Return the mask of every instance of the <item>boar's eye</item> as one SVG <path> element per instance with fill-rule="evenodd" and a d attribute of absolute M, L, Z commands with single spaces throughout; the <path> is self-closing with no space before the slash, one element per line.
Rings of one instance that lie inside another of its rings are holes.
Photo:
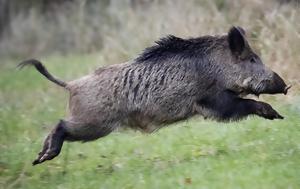
<path fill-rule="evenodd" d="M 251 63 L 256 63 L 256 58 L 254 57 L 253 56 L 250 60 Z"/>

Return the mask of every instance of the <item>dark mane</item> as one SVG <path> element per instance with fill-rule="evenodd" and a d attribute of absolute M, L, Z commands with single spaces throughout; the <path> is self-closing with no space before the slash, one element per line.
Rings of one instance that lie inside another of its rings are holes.
<path fill-rule="evenodd" d="M 184 39 L 177 37 L 173 35 L 169 35 L 167 36 L 162 38 L 157 41 L 155 41 L 156 45 L 146 48 L 135 60 L 135 62 L 139 63 L 144 62 L 157 62 L 160 60 L 165 59 L 170 57 L 179 56 L 184 57 L 191 56 L 195 56 L 196 53 L 200 51 L 204 51 L 205 49 L 210 48 L 214 43 L 212 43 L 221 37 L 205 36 L 197 38 Z"/>

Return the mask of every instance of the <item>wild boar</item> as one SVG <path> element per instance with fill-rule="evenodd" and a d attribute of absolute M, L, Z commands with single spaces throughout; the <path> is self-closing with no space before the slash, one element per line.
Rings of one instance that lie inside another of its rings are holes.
<path fill-rule="evenodd" d="M 212 36 L 204 36 L 196 38 L 184 39 L 170 35 L 157 41 L 155 45 L 146 49 L 134 60 L 122 64 L 112 65 L 100 68 L 91 74 L 70 82 L 65 82 L 53 77 L 38 60 L 33 59 L 22 62 L 19 66 L 32 65 L 49 80 L 66 89 L 70 94 L 69 104 L 70 114 L 67 118 L 60 120 L 46 139 L 42 150 L 38 155 L 37 159 L 33 161 L 33 165 L 52 159 L 60 153 L 64 141 L 90 141 L 107 135 L 116 129 L 122 127 L 128 127 L 146 132 L 152 132 L 161 128 L 166 125 L 195 115 L 199 115 L 220 121 L 234 121 L 242 119 L 249 115 L 257 115 L 267 119 L 284 119 L 268 103 L 242 98 L 248 94 L 258 95 L 282 93 L 286 94 L 290 86 L 286 85 L 282 78 L 263 64 L 260 58 L 251 48 L 245 37 L 245 31 L 240 27 L 232 27 L 226 35 Z"/>

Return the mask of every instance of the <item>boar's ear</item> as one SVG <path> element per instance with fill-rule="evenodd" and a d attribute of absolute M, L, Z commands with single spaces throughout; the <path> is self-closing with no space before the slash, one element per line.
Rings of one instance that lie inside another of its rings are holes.
<path fill-rule="evenodd" d="M 237 55 L 241 55 L 245 49 L 246 45 L 246 41 L 244 36 L 245 34 L 245 30 L 240 27 L 233 27 L 229 30 L 228 34 L 228 38 L 229 46 L 232 52 L 233 53 Z"/>

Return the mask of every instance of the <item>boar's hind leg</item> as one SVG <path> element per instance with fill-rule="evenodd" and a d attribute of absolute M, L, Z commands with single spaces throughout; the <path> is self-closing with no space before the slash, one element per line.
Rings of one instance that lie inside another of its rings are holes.
<path fill-rule="evenodd" d="M 44 142 L 43 148 L 41 152 L 38 154 L 38 158 L 35 160 L 34 160 L 32 164 L 34 165 L 39 164 L 47 160 L 50 160 L 57 156 L 60 153 L 66 133 L 64 127 L 65 123 L 62 119 L 51 132 L 47 137 Z"/>
<path fill-rule="evenodd" d="M 96 125 L 80 123 L 81 122 L 76 122 L 61 120 L 46 138 L 42 151 L 38 155 L 37 159 L 33 161 L 33 165 L 39 164 L 47 160 L 50 160 L 58 156 L 61 150 L 64 141 L 82 141 L 84 142 L 94 140 L 107 135 L 120 125 L 118 121 L 112 121 L 107 124 L 104 123 L 97 126 Z"/>

